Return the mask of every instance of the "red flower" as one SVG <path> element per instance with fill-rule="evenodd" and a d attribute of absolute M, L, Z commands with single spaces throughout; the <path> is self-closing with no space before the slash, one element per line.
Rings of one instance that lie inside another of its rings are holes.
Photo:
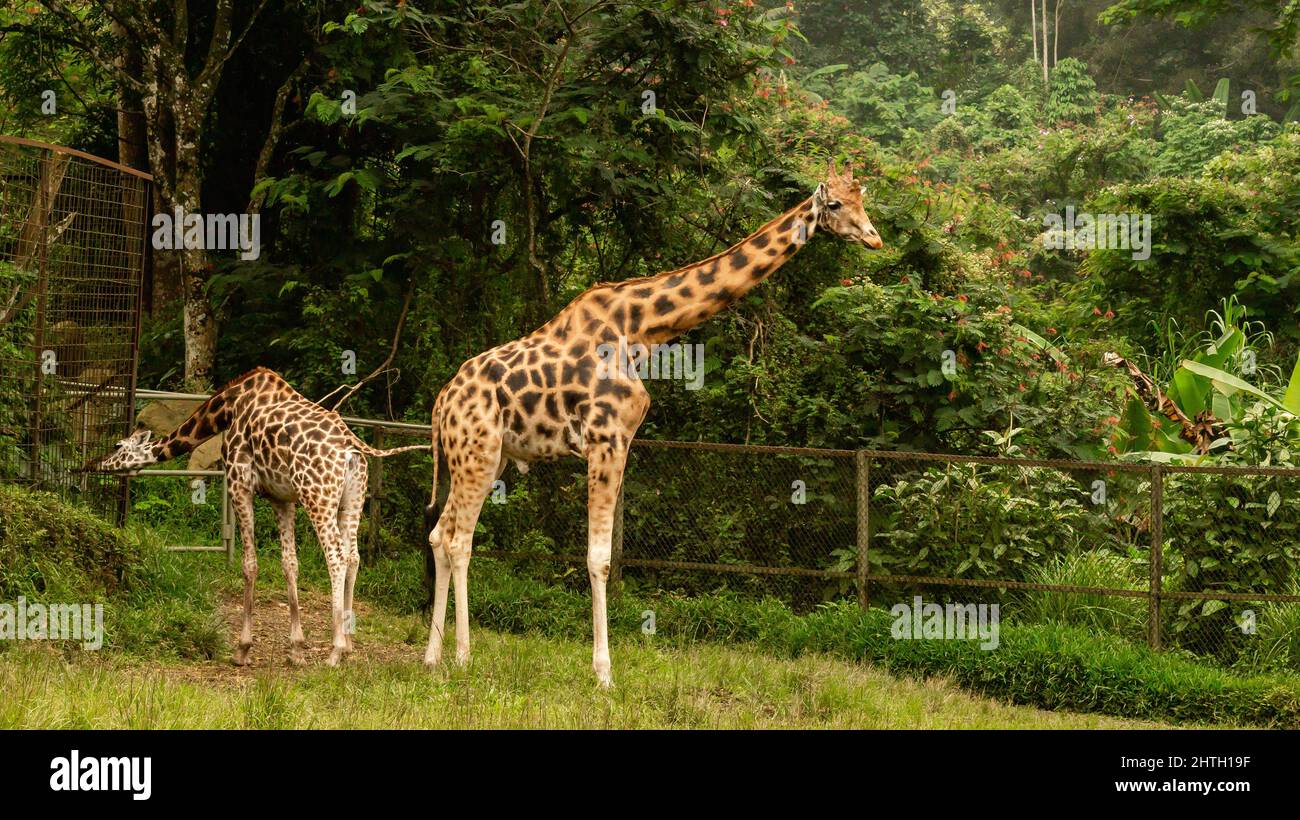
<path fill-rule="evenodd" d="M 1115 314 L 1112 310 L 1108 310 L 1103 314 L 1105 319 L 1111 319 L 1115 318 Z"/>
<path fill-rule="evenodd" d="M 954 388 L 948 395 L 948 401 L 954 401 L 957 396 L 957 392 Z"/>
<path fill-rule="evenodd" d="M 1056 335 L 1058 331 L 1055 327 L 1047 327 L 1046 332 L 1050 335 Z"/>
<path fill-rule="evenodd" d="M 1092 313 L 1093 316 L 1101 316 L 1102 314 L 1099 308 L 1095 307 L 1094 306 Z"/>
<path fill-rule="evenodd" d="M 967 295 L 963 294 L 959 294 L 957 297 L 958 301 L 965 303 L 969 301 Z"/>
<path fill-rule="evenodd" d="M 841 285 L 847 287 L 853 284 L 852 279 L 845 278 L 841 280 Z"/>

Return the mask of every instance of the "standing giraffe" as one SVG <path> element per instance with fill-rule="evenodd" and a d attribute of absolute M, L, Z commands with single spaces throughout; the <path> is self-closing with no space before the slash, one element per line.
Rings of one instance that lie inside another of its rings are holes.
<path fill-rule="evenodd" d="M 883 242 L 862 207 L 862 194 L 849 169 L 839 175 L 832 159 L 826 177 L 811 196 L 727 250 L 695 264 L 655 276 L 597 285 L 584 292 L 537 331 L 468 359 L 439 394 L 432 409 L 433 495 L 425 516 L 436 574 L 430 637 L 424 662 L 435 667 L 441 660 L 449 580 L 455 579 L 457 662 L 464 664 L 469 658 L 467 579 L 473 532 L 485 498 L 509 459 L 524 473 L 529 463 L 576 455 L 588 461 L 588 570 L 592 588 L 593 668 L 602 688 L 612 685 L 607 632 L 606 593 L 614 515 L 630 444 L 650 405 L 649 394 L 634 372 L 598 373 L 598 362 L 613 345 L 622 351 L 635 344 L 652 345 L 670 341 L 736 302 L 789 259 L 819 227 L 877 250 Z M 450 493 L 440 516 L 436 501 L 440 444 L 451 475 Z"/>
<path fill-rule="evenodd" d="M 260 367 L 232 381 L 200 405 L 175 431 L 155 441 L 149 428 L 140 427 L 107 454 L 88 463 L 84 469 L 99 472 L 128 472 L 188 453 L 205 440 L 223 431 L 222 456 L 229 495 L 239 519 L 245 584 L 242 632 L 234 656 L 235 665 L 247 665 L 252 642 L 252 613 L 257 561 L 254 533 L 254 495 L 269 499 L 277 514 L 284 574 L 288 588 L 290 619 L 290 661 L 301 665 L 305 643 L 298 609 L 295 511 L 297 502 L 305 506 L 326 557 L 332 590 L 333 642 L 328 664 L 336 665 L 344 653 L 352 650 L 351 623 L 354 585 L 359 562 L 357 532 L 367 484 L 367 462 L 360 454 L 382 457 L 410 450 L 429 449 L 427 444 L 378 451 L 361 441 L 334 411 L 328 411 L 299 394 L 278 374 Z"/>

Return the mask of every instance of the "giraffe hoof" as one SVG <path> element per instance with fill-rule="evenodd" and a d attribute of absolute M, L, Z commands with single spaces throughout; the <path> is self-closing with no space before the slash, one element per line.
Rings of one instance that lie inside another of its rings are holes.
<path fill-rule="evenodd" d="M 470 653 L 467 651 L 463 653 L 458 652 L 456 656 L 456 662 L 458 666 L 463 667 L 467 666 L 470 661 Z"/>
<path fill-rule="evenodd" d="M 251 644 L 241 644 L 237 646 L 232 659 L 234 665 L 239 666 L 245 666 L 249 664 L 249 659 L 251 648 Z"/>
<path fill-rule="evenodd" d="M 307 661 L 305 651 L 302 646 L 293 646 L 289 653 L 289 664 L 294 667 L 302 667 L 306 665 Z"/>
<path fill-rule="evenodd" d="M 599 689 L 607 691 L 614 689 L 612 677 L 608 675 L 603 676 L 599 676 L 597 680 Z"/>
<path fill-rule="evenodd" d="M 328 666 L 333 667 L 338 665 L 343 655 L 343 649 L 340 647 L 334 647 L 326 662 Z"/>

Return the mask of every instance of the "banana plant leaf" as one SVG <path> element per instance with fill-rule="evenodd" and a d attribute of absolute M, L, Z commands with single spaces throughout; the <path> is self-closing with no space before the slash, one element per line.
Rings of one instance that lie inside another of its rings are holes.
<path fill-rule="evenodd" d="M 1190 419 L 1209 407 L 1213 386 L 1207 378 L 1181 368 L 1173 376 L 1167 394 Z M 1245 346 L 1245 335 L 1236 328 L 1232 328 L 1215 342 L 1210 349 L 1199 352 L 1193 357 L 1193 361 L 1221 370 L 1233 359 L 1240 355 Z"/>
<path fill-rule="evenodd" d="M 1289 383 L 1282 402 L 1285 407 L 1295 415 L 1300 416 L 1300 355 L 1298 355 L 1297 360 L 1290 378 Z"/>
<path fill-rule="evenodd" d="M 1216 390 L 1230 397 L 1240 392 L 1252 396 L 1288 413 L 1296 414 L 1281 401 L 1230 373 L 1200 362 L 1185 359 L 1180 363 L 1181 367 L 1210 380 Z"/>

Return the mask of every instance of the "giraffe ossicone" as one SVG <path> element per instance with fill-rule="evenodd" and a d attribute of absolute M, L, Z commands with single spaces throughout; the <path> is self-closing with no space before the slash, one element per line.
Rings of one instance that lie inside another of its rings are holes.
<path fill-rule="evenodd" d="M 626 368 L 619 378 L 600 378 L 600 352 L 612 346 L 653 345 L 669 342 L 733 304 L 784 264 L 820 229 L 877 250 L 883 241 L 862 207 L 862 191 L 849 169 L 838 173 L 833 160 L 813 194 L 727 250 L 686 267 L 653 276 L 597 285 L 585 291 L 535 332 L 470 358 L 437 396 L 432 413 L 434 468 L 432 498 L 425 515 L 435 572 L 433 614 L 424 663 L 433 667 L 441 662 L 449 584 L 454 583 L 456 598 L 456 658 L 462 664 L 470 658 L 467 582 L 473 532 L 485 498 L 509 461 L 519 465 L 571 456 L 584 457 L 588 466 L 588 572 L 592 589 L 593 668 L 600 686 L 612 685 L 608 645 L 606 593 L 615 510 L 630 444 L 649 409 L 650 397 L 635 368 Z M 440 510 L 437 503 L 440 450 L 451 476 L 448 498 Z"/>
<path fill-rule="evenodd" d="M 430 445 L 416 445 L 380 451 L 360 440 L 335 412 L 323 408 L 298 393 L 277 374 L 265 368 L 257 368 L 232 381 L 202 403 L 177 429 L 158 439 L 143 425 L 115 445 L 112 451 L 88 462 L 84 470 L 100 472 L 130 472 L 183 455 L 218 433 L 223 433 L 222 460 L 231 502 L 239 522 L 245 583 L 242 631 L 233 657 L 237 665 L 247 664 L 252 642 L 253 597 L 257 566 L 253 503 L 256 494 L 269 499 L 276 512 L 281 544 L 281 560 L 288 589 L 290 624 L 290 661 L 301 664 L 305 644 L 298 607 L 295 509 L 300 502 L 306 509 L 324 552 L 331 582 L 334 639 L 328 663 L 333 666 L 352 648 L 353 592 L 359 559 L 357 532 L 365 496 L 368 471 L 365 455 L 381 457 L 412 450 L 428 450 Z"/>

